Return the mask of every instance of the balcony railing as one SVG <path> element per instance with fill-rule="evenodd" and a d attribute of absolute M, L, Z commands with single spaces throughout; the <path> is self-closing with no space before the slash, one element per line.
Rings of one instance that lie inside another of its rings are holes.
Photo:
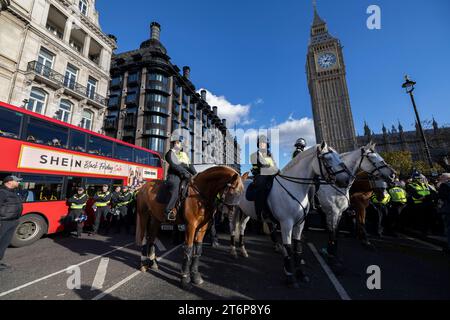
<path fill-rule="evenodd" d="M 86 87 L 79 84 L 73 81 L 69 78 L 40 63 L 36 61 L 28 62 L 27 72 L 32 72 L 49 80 L 57 84 L 58 86 L 67 88 L 79 95 L 83 97 L 87 98 L 102 105 L 106 105 L 106 98 L 99 95 L 94 92 Z"/>

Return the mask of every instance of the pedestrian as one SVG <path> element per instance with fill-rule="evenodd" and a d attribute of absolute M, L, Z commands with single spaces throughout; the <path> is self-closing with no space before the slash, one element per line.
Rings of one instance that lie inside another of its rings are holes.
<path fill-rule="evenodd" d="M 117 218 L 117 220 L 116 233 L 120 233 L 122 225 L 123 227 L 124 225 L 128 234 L 130 229 L 129 222 L 127 219 L 127 217 L 129 210 L 129 206 L 132 201 L 132 194 L 130 191 L 128 186 L 123 186 L 120 194 L 118 198 L 118 202 L 116 206 L 117 209 L 119 210 L 120 214 Z"/>
<path fill-rule="evenodd" d="M 381 184 L 374 189 L 374 193 L 370 199 L 370 203 L 374 209 L 377 214 L 376 216 L 375 233 L 378 237 L 381 237 L 383 232 L 383 226 L 385 221 L 388 214 L 388 205 L 391 199 L 390 195 L 387 191 L 387 185 L 384 181 L 379 183 Z"/>
<path fill-rule="evenodd" d="M 391 198 L 388 208 L 388 214 L 386 218 L 385 228 L 385 234 L 390 236 L 397 237 L 397 233 L 399 225 L 399 220 L 404 209 L 407 203 L 407 194 L 401 183 L 398 181 L 393 183 L 393 185 L 388 191 Z"/>
<path fill-rule="evenodd" d="M 444 219 L 446 228 L 447 238 L 447 247 L 443 249 L 445 253 L 450 254 L 450 173 L 445 173 L 440 176 L 438 187 L 438 194 L 440 203 L 439 207 L 439 211 L 442 215 Z"/>
<path fill-rule="evenodd" d="M 85 212 L 85 208 L 88 200 L 88 196 L 85 191 L 84 187 L 79 187 L 74 195 L 70 198 L 69 198 L 68 202 L 70 206 L 70 211 L 67 217 L 65 228 L 66 228 L 66 234 L 70 234 L 72 230 L 74 222 L 76 224 L 77 237 L 80 238 L 82 234 L 84 223 L 87 219 Z"/>
<path fill-rule="evenodd" d="M 21 217 L 23 209 L 22 200 L 18 194 L 19 183 L 23 180 L 15 176 L 8 176 L 4 178 L 3 183 L 0 187 L 0 271 L 8 269 L 11 267 L 1 262 L 7 249 L 10 244 L 16 229 L 19 223 L 19 218 Z"/>
<path fill-rule="evenodd" d="M 102 219 L 106 221 L 110 212 L 110 208 L 109 206 L 111 202 L 112 195 L 109 190 L 109 186 L 105 184 L 102 186 L 102 190 L 97 192 L 94 196 L 93 200 L 95 201 L 93 208 L 95 212 L 95 219 L 93 233 L 94 235 L 98 233 Z"/>

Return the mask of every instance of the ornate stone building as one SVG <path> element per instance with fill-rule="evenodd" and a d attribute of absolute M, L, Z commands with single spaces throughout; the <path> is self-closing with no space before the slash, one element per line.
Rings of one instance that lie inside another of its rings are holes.
<path fill-rule="evenodd" d="M 112 53 L 116 46 L 115 37 L 104 34 L 100 28 L 98 13 L 95 8 L 95 0 L 11 0 L 9 4 L 0 14 L 0 101 L 23 107 L 35 112 L 67 122 L 97 132 L 101 132 L 106 108 L 106 98 L 108 89 L 110 64 Z"/>
<path fill-rule="evenodd" d="M 179 68 L 171 62 L 166 49 L 160 41 L 161 26 L 154 21 L 150 27 L 150 38 L 142 43 L 139 49 L 114 55 L 112 59 L 110 93 L 108 103 L 108 112 L 105 122 L 104 129 L 107 135 L 156 151 L 163 155 L 168 151 L 170 144 L 169 138 L 174 130 L 179 129 L 188 132 L 192 162 L 197 164 L 204 163 L 228 164 L 237 166 L 239 158 L 239 147 L 227 128 L 226 120 L 218 118 L 218 108 L 209 106 L 206 100 L 206 91 L 197 92 L 195 87 L 190 80 L 190 67 L 184 66 L 181 74 Z"/>
<path fill-rule="evenodd" d="M 367 124 L 365 122 L 364 131 L 364 136 L 360 136 L 357 138 L 359 147 L 365 145 L 371 141 L 377 143 L 377 152 L 411 151 L 413 161 L 427 161 L 423 144 L 418 127 L 417 127 L 415 131 L 406 131 L 405 133 L 403 126 L 399 123 L 397 127 L 393 126 L 389 131 L 383 123 L 382 134 L 374 134 Z M 444 168 L 448 165 L 448 161 L 450 158 L 450 127 L 439 127 L 437 122 L 433 119 L 432 129 L 425 129 L 424 131 L 429 145 L 432 158 L 434 162 L 441 164 Z"/>
<path fill-rule="evenodd" d="M 356 137 L 346 78 L 346 70 L 344 60 L 342 47 L 339 40 L 329 34 L 326 22 L 320 18 L 314 5 L 314 20 L 311 28 L 310 41 L 307 56 L 306 70 L 309 89 L 311 98 L 316 137 L 317 142 L 325 141 L 335 148 L 340 152 L 344 152 L 352 150 L 356 147 Z"/>

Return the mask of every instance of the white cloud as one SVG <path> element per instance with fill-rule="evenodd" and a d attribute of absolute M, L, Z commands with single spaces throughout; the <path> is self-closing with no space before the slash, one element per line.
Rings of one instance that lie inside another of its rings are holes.
<path fill-rule="evenodd" d="M 304 138 L 307 142 L 309 147 L 316 144 L 315 133 L 313 119 L 307 118 L 296 119 L 291 116 L 288 119 L 288 120 L 280 124 L 272 125 L 272 129 L 279 129 L 280 150 L 287 151 L 291 151 L 297 139 Z"/>
<path fill-rule="evenodd" d="M 206 100 L 211 107 L 216 106 L 218 107 L 218 113 L 219 117 L 227 120 L 227 124 L 228 128 L 232 129 L 235 124 L 248 125 L 254 122 L 254 120 L 249 118 L 251 104 L 244 104 L 246 105 L 238 104 L 233 104 L 227 100 L 225 96 L 217 96 L 206 89 L 203 89 L 207 91 Z M 263 99 L 259 99 L 254 103 L 259 104 L 263 103 Z M 203 88 L 197 91 L 199 93 Z"/>

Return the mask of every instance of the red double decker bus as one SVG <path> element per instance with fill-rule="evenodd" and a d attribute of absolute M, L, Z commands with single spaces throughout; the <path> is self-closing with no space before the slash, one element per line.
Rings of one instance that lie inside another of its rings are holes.
<path fill-rule="evenodd" d="M 87 189 L 88 195 L 92 196 L 103 184 L 114 185 L 134 185 L 143 180 L 163 179 L 163 170 L 161 158 L 158 153 L 139 147 L 87 130 L 20 108 L 0 102 L 0 183 L 8 175 L 14 174 L 22 178 L 21 191 L 24 201 L 23 214 L 11 244 L 17 247 L 31 244 L 47 234 L 52 234 L 63 230 L 63 222 L 68 213 L 67 198 L 71 197 L 79 186 L 83 186 Z"/>

